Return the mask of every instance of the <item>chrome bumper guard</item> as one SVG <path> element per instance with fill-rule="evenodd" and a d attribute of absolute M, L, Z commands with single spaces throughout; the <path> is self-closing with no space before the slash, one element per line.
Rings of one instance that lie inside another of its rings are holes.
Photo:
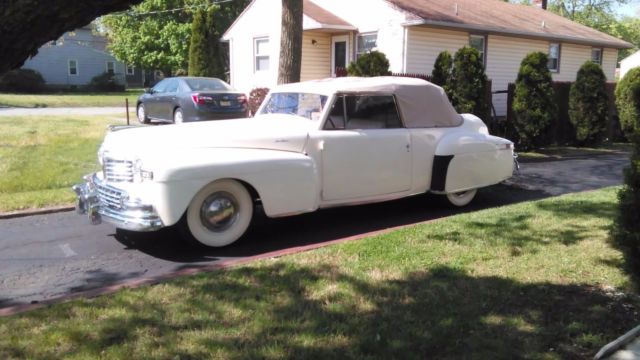
<path fill-rule="evenodd" d="M 130 201 L 127 192 L 110 186 L 106 184 L 94 174 L 84 176 L 85 183 L 79 184 L 72 187 L 77 196 L 76 203 L 76 210 L 78 214 L 87 215 L 91 224 L 96 225 L 101 224 L 103 220 L 114 225 L 118 228 L 135 231 L 143 232 L 154 231 L 164 227 L 163 223 L 153 208 L 153 206 Z"/>

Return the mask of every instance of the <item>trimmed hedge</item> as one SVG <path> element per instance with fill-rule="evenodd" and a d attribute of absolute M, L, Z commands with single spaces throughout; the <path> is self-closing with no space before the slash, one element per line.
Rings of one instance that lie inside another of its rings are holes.
<path fill-rule="evenodd" d="M 454 56 L 452 72 L 451 71 L 450 91 L 448 95 L 453 105 L 459 113 L 472 113 L 487 122 L 490 118 L 489 109 L 489 105 L 486 100 L 485 92 L 486 94 L 488 80 L 484 70 L 480 53 L 476 49 L 465 46 L 457 51 Z"/>
<path fill-rule="evenodd" d="M 541 146 L 549 143 L 549 139 L 543 135 L 550 124 L 556 121 L 557 109 L 554 99 L 555 93 L 552 86 L 552 79 L 547 65 L 548 59 L 547 55 L 541 52 L 535 52 L 529 54 L 522 60 L 515 85 L 515 92 L 513 100 L 513 124 L 517 133 L 519 148 L 528 149 Z"/>
<path fill-rule="evenodd" d="M 621 126 L 626 135 L 630 135 L 636 132 L 640 131 L 640 68 L 637 67 L 630 70 L 619 82 L 615 92 L 616 100 L 616 104 L 618 109 Z"/>
<path fill-rule="evenodd" d="M 37 93 L 45 90 L 45 82 L 41 74 L 37 71 L 30 69 L 19 69 L 15 70 L 11 70 L 0 77 L 0 91 L 6 92 L 25 93 Z"/>
<path fill-rule="evenodd" d="M 250 116 L 254 116 L 264 100 L 269 91 L 269 88 L 255 88 L 250 92 L 249 103 L 248 105 L 250 113 Z"/>
<path fill-rule="evenodd" d="M 385 54 L 378 51 L 372 51 L 370 52 L 359 56 L 357 60 L 349 65 L 347 69 L 348 75 L 353 76 L 370 77 L 391 75 L 389 70 L 390 64 Z"/>
<path fill-rule="evenodd" d="M 589 61 L 582 65 L 577 74 L 576 82 L 571 87 L 569 99 L 569 118 L 576 131 L 576 135 L 577 145 L 591 145 L 596 144 L 602 141 L 606 131 L 608 112 L 608 97 L 606 89 L 606 77 L 599 64 Z"/>

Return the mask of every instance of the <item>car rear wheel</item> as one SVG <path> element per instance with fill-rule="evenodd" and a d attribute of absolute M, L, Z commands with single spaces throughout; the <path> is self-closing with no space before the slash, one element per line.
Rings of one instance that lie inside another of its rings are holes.
<path fill-rule="evenodd" d="M 149 118 L 147 117 L 146 110 L 145 106 L 142 103 L 138 105 L 136 114 L 137 114 L 138 121 L 142 124 L 146 124 L 149 123 Z"/>
<path fill-rule="evenodd" d="M 208 247 L 220 247 L 228 245 L 236 241 L 245 233 L 251 222 L 254 210 L 252 198 L 246 188 L 239 182 L 232 180 L 221 180 L 208 184 L 196 194 L 188 207 L 183 223 L 183 228 L 186 239 Z"/>
<path fill-rule="evenodd" d="M 445 195 L 449 203 L 450 204 L 457 207 L 462 207 L 468 205 L 474 198 L 477 192 L 477 189 L 471 189 L 473 190 L 461 191 L 463 192 L 449 193 Z"/>
<path fill-rule="evenodd" d="M 183 112 L 181 108 L 176 108 L 174 111 L 173 119 L 175 124 L 179 124 L 183 123 Z"/>

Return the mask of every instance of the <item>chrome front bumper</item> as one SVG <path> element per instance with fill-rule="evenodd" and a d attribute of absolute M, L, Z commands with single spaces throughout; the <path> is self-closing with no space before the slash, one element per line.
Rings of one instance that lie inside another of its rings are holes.
<path fill-rule="evenodd" d="M 129 195 L 126 191 L 107 185 L 95 174 L 84 176 L 85 183 L 79 184 L 72 187 L 77 196 L 76 203 L 76 211 L 80 214 L 86 214 L 91 224 L 98 225 L 103 221 L 113 224 L 118 228 L 135 231 L 143 232 L 154 231 L 164 227 L 163 223 L 155 211 L 152 205 L 144 204 L 130 200 Z"/>

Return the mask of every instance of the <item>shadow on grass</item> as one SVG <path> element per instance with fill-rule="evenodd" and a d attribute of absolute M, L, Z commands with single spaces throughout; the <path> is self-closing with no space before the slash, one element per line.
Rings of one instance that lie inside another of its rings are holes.
<path fill-rule="evenodd" d="M 216 249 L 190 249 L 185 242 L 181 240 L 179 232 L 171 228 L 154 233 L 139 234 L 120 230 L 113 236 L 129 249 L 136 249 L 154 257 L 179 263 L 209 262 L 229 258 L 252 256 L 299 246 L 312 245 L 390 228 L 420 223 L 459 214 L 549 197 L 542 192 L 520 189 L 502 185 L 497 185 L 481 190 L 472 204 L 464 208 L 453 208 L 444 206 L 441 198 L 436 195 L 423 195 L 384 203 L 329 209 L 302 215 L 276 219 L 270 219 L 263 215 L 258 215 L 247 233 L 240 240 L 228 247 Z"/>
<path fill-rule="evenodd" d="M 576 359 L 591 358 L 598 349 L 638 322 L 636 301 L 588 285 L 526 284 L 495 277 L 474 277 L 447 267 L 437 267 L 428 272 L 410 273 L 398 279 L 363 280 L 364 276 L 354 276 L 328 265 L 309 266 L 286 264 L 273 264 L 258 268 L 242 268 L 178 281 L 165 286 L 177 291 L 174 295 L 148 294 L 153 288 L 112 297 L 63 305 L 52 311 L 43 310 L 20 315 L 21 326 L 34 333 L 23 334 L 24 343 L 0 339 L 0 357 L 55 357 L 65 350 L 64 356 L 95 357 L 112 354 L 133 358 L 153 355 L 160 358 L 294 358 L 317 359 L 339 358 L 406 359 L 490 359 L 545 358 Z M 57 338 L 58 346 L 45 347 L 37 345 L 41 337 Z M 75 321 L 93 322 L 87 331 L 70 325 Z M 37 331 L 28 326 L 30 322 L 38 324 Z M 43 329 L 43 320 L 50 324 Z"/>

